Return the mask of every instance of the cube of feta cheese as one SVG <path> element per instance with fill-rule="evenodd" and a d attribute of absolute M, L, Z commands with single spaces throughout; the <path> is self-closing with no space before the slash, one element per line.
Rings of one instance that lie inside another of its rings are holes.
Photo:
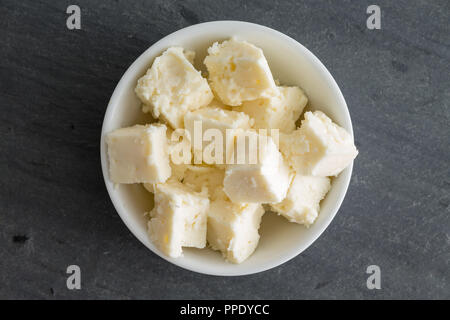
<path fill-rule="evenodd" d="M 270 205 L 274 211 L 283 216 L 291 222 L 302 224 L 308 227 L 315 221 L 319 213 L 319 204 L 328 192 L 331 186 L 329 177 L 324 177 L 304 176 L 296 174 L 292 181 L 292 182 L 286 197 L 282 202 Z"/>
<path fill-rule="evenodd" d="M 170 177 L 166 180 L 166 182 L 173 181 L 177 181 L 181 182 L 184 178 L 185 172 L 186 172 L 189 165 L 185 164 L 174 164 L 172 161 L 170 164 L 171 169 L 171 173 Z M 144 183 L 143 185 L 146 190 L 154 194 L 157 183 Z"/>
<path fill-rule="evenodd" d="M 174 180 L 181 181 L 183 178 L 186 170 L 191 163 L 192 154 L 191 153 L 191 146 L 190 141 L 186 138 L 177 134 L 172 130 L 169 127 L 166 134 L 168 139 L 168 150 L 171 170 L 171 174 L 168 180 Z M 144 186 L 148 191 L 153 193 L 154 191 L 155 184 L 149 183 L 144 183 Z M 178 129 L 179 131 L 183 131 L 183 129 Z"/>
<path fill-rule="evenodd" d="M 275 96 L 266 98 L 262 98 L 255 100 L 242 102 L 242 106 L 237 110 L 244 112 L 250 116 L 255 122 L 253 127 L 259 129 L 278 129 L 284 133 L 289 133 L 296 129 L 295 123 L 301 114 L 308 101 L 307 97 L 299 87 L 279 87 L 279 94 Z"/>
<path fill-rule="evenodd" d="M 281 201 L 285 198 L 290 182 L 292 176 L 288 167 L 285 163 L 272 137 L 268 136 L 263 136 L 255 132 L 250 131 L 240 131 L 236 137 L 236 144 L 232 159 L 237 164 L 229 164 L 227 167 L 224 180 L 224 191 L 232 202 L 255 203 L 276 203 Z"/>
<path fill-rule="evenodd" d="M 209 208 L 209 200 L 205 194 L 195 192 L 188 187 L 177 181 L 170 180 L 167 183 L 155 185 L 155 206 L 150 213 L 151 218 L 148 224 L 148 228 L 151 240 L 163 253 L 171 257 L 175 258 L 182 255 L 182 247 L 189 247 L 204 248 L 206 244 L 207 213 Z"/>
<path fill-rule="evenodd" d="M 247 42 L 233 39 L 220 43 L 214 43 L 208 50 L 208 56 L 203 60 L 209 73 L 209 80 L 214 91 L 225 104 L 232 106 L 239 106 L 243 101 L 252 100 L 264 97 L 270 97 L 277 94 L 278 90 L 262 50 Z"/>
<path fill-rule="evenodd" d="M 202 162 L 209 164 L 224 164 L 226 160 L 227 147 L 231 152 L 234 140 L 234 135 L 233 130 L 238 128 L 249 129 L 253 123 L 247 114 L 240 112 L 227 110 L 219 108 L 203 108 L 185 114 L 184 121 L 185 129 L 189 131 L 194 155 L 194 163 L 198 164 Z M 217 150 L 221 150 L 223 156 L 215 155 L 215 147 L 218 142 L 217 139 L 220 139 Z M 209 129 L 215 129 L 218 136 Z M 208 136 L 208 130 L 215 135 Z M 229 137 L 227 137 L 227 128 L 229 133 Z M 206 158 L 202 155 L 207 154 Z"/>
<path fill-rule="evenodd" d="M 254 203 L 250 204 L 237 204 L 224 200 L 212 201 L 208 214 L 207 240 L 212 249 L 221 251 L 223 255 L 229 262 L 236 263 L 240 263 L 247 259 L 255 250 L 260 237 L 258 231 L 264 211 L 263 207 L 259 204 Z"/>
<path fill-rule="evenodd" d="M 223 190 L 224 169 L 212 166 L 204 165 L 172 165 L 172 175 L 168 181 L 174 180 L 182 183 L 196 192 L 200 192 L 207 193 L 211 200 L 224 199 L 228 199 Z M 148 191 L 153 193 L 155 189 L 155 184 L 144 184 L 144 186 Z"/>
<path fill-rule="evenodd" d="M 351 136 L 346 130 L 334 123 L 323 113 L 319 111 L 307 112 L 300 128 L 288 135 L 280 134 L 280 150 L 288 162 L 296 172 L 304 175 L 323 176 L 336 176 L 351 163 L 358 153 Z"/>
<path fill-rule="evenodd" d="M 108 148 L 110 175 L 111 181 L 115 183 L 158 183 L 166 181 L 171 174 L 168 151 L 166 133 L 166 126 L 159 124 L 153 124 L 151 125 L 137 125 L 130 127 L 118 129 L 109 133 L 106 137 Z"/>
<path fill-rule="evenodd" d="M 206 189 L 211 200 L 222 199 L 228 199 L 223 190 L 223 182 L 225 173 L 224 169 L 218 168 L 213 166 L 201 165 L 189 165 L 185 171 L 182 180 L 182 182 L 190 187 L 194 190 L 198 192 L 202 192 Z"/>
<path fill-rule="evenodd" d="M 139 79 L 135 92 L 143 103 L 143 112 L 149 112 L 150 110 L 155 118 L 160 118 L 166 122 L 173 128 L 183 128 L 183 117 L 186 112 L 200 108 L 209 104 L 213 98 L 212 92 L 208 84 L 207 80 L 202 77 L 200 72 L 195 69 L 190 60 L 193 58 L 193 52 L 183 53 L 183 48 L 177 47 L 173 47 L 168 49 L 160 56 L 155 59 L 151 67 L 143 77 Z"/>

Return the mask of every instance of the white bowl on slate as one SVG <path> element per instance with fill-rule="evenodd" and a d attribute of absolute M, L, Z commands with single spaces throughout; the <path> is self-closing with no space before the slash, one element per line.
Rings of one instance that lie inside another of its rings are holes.
<path fill-rule="evenodd" d="M 345 196 L 351 177 L 352 165 L 345 169 L 337 178 L 333 179 L 331 190 L 322 202 L 318 219 L 309 229 L 297 224 L 291 223 L 271 212 L 265 213 L 260 230 L 261 237 L 257 249 L 249 259 L 238 265 L 226 262 L 219 252 L 206 249 L 184 248 L 184 256 L 176 259 L 170 258 L 161 253 L 151 242 L 146 229 L 147 221 L 143 214 L 153 208 L 152 196 L 140 184 L 115 186 L 109 179 L 108 169 L 107 148 L 105 142 L 105 134 L 115 129 L 140 123 L 145 123 L 153 121 L 151 117 L 141 111 L 140 102 L 134 92 L 137 81 L 151 65 L 154 59 L 170 46 L 179 46 L 196 51 L 195 66 L 204 70 L 203 61 L 207 49 L 213 42 L 227 39 L 234 36 L 247 41 L 263 49 L 275 79 L 279 79 L 283 85 L 298 85 L 305 91 L 310 100 L 310 109 L 323 111 L 337 123 L 353 135 L 352 125 L 346 102 L 337 84 L 327 69 L 309 50 L 293 39 L 279 32 L 264 26 L 245 22 L 233 21 L 216 21 L 194 25 L 180 30 L 165 37 L 151 46 L 128 68 L 115 89 L 106 111 L 101 134 L 101 163 L 106 186 L 115 208 L 130 231 L 149 249 L 164 259 L 180 267 L 197 272 L 211 275 L 232 276 L 252 274 L 274 268 L 295 257 L 311 245 L 325 230 L 336 214 Z"/>

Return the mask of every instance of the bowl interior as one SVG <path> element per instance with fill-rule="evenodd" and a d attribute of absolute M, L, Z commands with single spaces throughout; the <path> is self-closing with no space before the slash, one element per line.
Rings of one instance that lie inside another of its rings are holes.
<path fill-rule="evenodd" d="M 108 180 L 108 165 L 104 135 L 117 128 L 154 121 L 151 117 L 141 112 L 140 103 L 134 92 L 137 79 L 143 75 L 154 59 L 170 46 L 180 46 L 196 51 L 196 68 L 205 69 L 202 62 L 206 54 L 206 50 L 213 42 L 223 40 L 233 36 L 250 42 L 263 49 L 275 79 L 279 79 L 282 85 L 299 85 L 309 97 L 309 108 L 313 110 L 321 110 L 352 134 L 351 122 L 346 104 L 338 87 L 329 73 L 314 55 L 294 40 L 274 30 L 255 24 L 232 21 L 219 21 L 192 26 L 176 32 L 164 38 L 145 51 L 128 69 L 117 86 L 109 103 L 102 128 L 101 149 L 102 167 L 106 185 L 114 206 L 127 226 L 139 240 L 154 252 L 170 262 L 187 269 L 203 273 L 218 275 L 240 275 L 253 273 L 269 269 L 291 259 L 309 246 L 325 229 L 331 221 L 340 206 L 348 186 L 352 168 L 350 166 L 332 181 L 332 188 L 321 204 L 321 212 L 316 222 L 308 229 L 296 224 L 291 223 L 271 212 L 265 213 L 260 230 L 261 237 L 259 245 L 253 255 L 240 265 L 225 262 L 220 253 L 207 249 L 184 248 L 184 257 L 175 259 L 168 258 L 158 251 L 149 240 L 146 229 L 146 219 L 143 214 L 153 208 L 153 196 L 140 185 L 121 185 L 115 186 Z"/>

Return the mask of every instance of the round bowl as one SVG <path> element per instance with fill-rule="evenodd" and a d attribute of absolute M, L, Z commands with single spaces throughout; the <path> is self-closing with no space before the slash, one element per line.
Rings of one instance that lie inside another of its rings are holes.
<path fill-rule="evenodd" d="M 166 48 L 173 46 L 179 46 L 196 51 L 195 67 L 204 70 L 203 61 L 207 49 L 213 42 L 227 39 L 234 36 L 247 41 L 263 49 L 275 79 L 279 79 L 282 85 L 295 85 L 301 87 L 309 98 L 309 109 L 322 111 L 353 135 L 352 124 L 346 103 L 338 86 L 326 67 L 307 49 L 295 40 L 279 32 L 264 26 L 251 23 L 235 21 L 216 21 L 194 25 L 180 30 L 165 37 L 148 48 L 125 72 L 114 91 L 107 108 L 101 134 L 101 164 L 107 190 L 116 210 L 130 231 L 146 246 L 153 252 L 169 262 L 186 269 L 205 274 L 227 276 L 245 275 L 260 272 L 280 265 L 298 255 L 307 248 L 320 236 L 330 223 L 339 209 L 348 188 L 352 170 L 352 165 L 346 168 L 338 177 L 333 179 L 331 189 L 321 204 L 320 214 L 316 222 L 308 229 L 298 224 L 290 223 L 285 219 L 271 212 L 265 213 L 260 229 L 261 238 L 257 249 L 247 260 L 240 264 L 227 263 L 219 252 L 207 249 L 183 248 L 184 256 L 175 259 L 167 257 L 154 246 L 148 236 L 144 214 L 153 208 L 153 197 L 139 184 L 116 186 L 109 180 L 107 150 L 105 142 L 105 134 L 115 129 L 140 123 L 141 124 L 155 121 L 141 111 L 140 102 L 134 92 L 137 81 L 151 65 L 155 57 L 159 56 Z"/>

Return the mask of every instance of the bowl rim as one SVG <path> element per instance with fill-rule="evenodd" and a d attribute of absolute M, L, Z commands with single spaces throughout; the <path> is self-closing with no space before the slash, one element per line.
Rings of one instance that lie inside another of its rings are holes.
<path fill-rule="evenodd" d="M 351 119 L 347 104 L 340 89 L 332 75 L 320 60 L 308 49 L 296 40 L 279 31 L 263 25 L 249 22 L 234 20 L 217 20 L 196 24 L 180 29 L 165 36 L 153 44 L 138 56 L 122 75 L 111 96 L 106 109 L 102 124 L 100 142 L 100 156 L 102 171 L 104 182 L 110 198 L 116 211 L 128 229 L 140 242 L 154 253 L 165 260 L 181 268 L 202 274 L 217 276 L 241 276 L 259 273 L 281 265 L 294 258 L 311 246 L 323 233 L 328 227 L 340 208 L 347 192 L 350 183 L 353 167 L 353 162 L 340 174 L 344 176 L 343 186 L 337 196 L 334 207 L 320 228 L 309 239 L 279 259 L 263 265 L 264 266 L 250 268 L 246 271 L 230 272 L 214 272 L 195 267 L 181 262 L 181 260 L 168 257 L 151 247 L 147 246 L 146 240 L 139 235 L 131 224 L 131 219 L 129 214 L 119 204 L 119 197 L 116 197 L 113 193 L 114 186 L 109 182 L 109 174 L 107 156 L 105 142 L 105 128 L 114 111 L 112 106 L 128 83 L 126 78 L 147 54 L 152 48 L 157 47 L 160 43 L 178 35 L 178 34 L 209 26 L 228 24 L 239 24 L 243 27 L 248 27 L 261 30 L 279 37 L 306 55 L 308 59 L 312 61 L 326 79 L 328 84 L 332 86 L 332 90 L 336 93 L 339 100 L 338 103 L 343 105 L 345 110 L 345 116 L 348 120 L 348 131 L 353 138 L 353 128 Z"/>

